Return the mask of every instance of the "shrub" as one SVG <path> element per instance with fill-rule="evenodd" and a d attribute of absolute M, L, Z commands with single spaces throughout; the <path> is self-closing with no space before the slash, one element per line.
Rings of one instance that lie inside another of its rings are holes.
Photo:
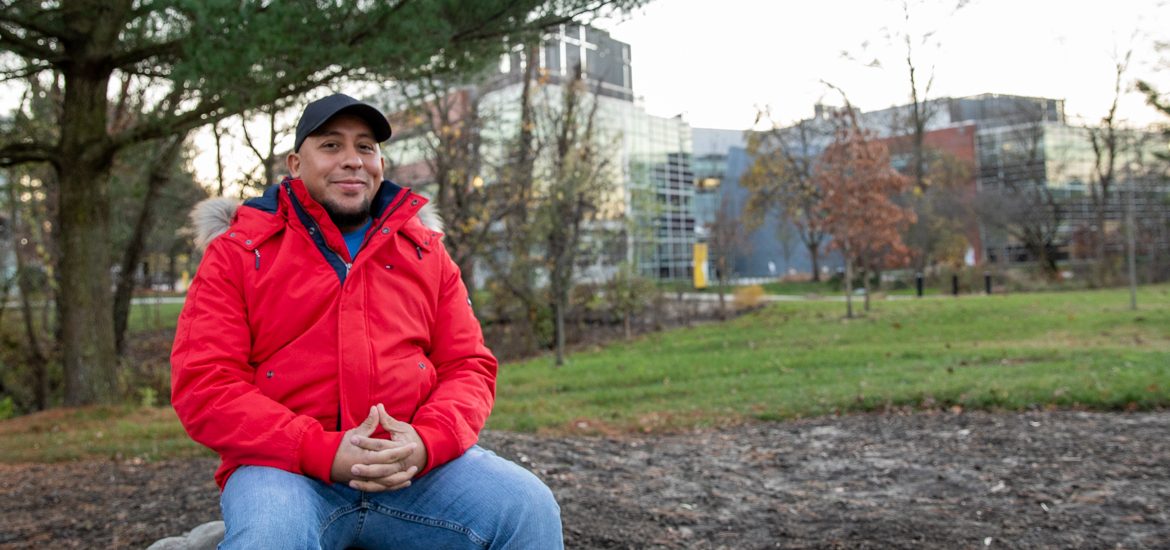
<path fill-rule="evenodd" d="M 734 302 L 737 309 L 749 309 L 759 306 L 765 293 L 763 288 L 759 285 L 752 285 L 736 288 L 734 295 Z"/>

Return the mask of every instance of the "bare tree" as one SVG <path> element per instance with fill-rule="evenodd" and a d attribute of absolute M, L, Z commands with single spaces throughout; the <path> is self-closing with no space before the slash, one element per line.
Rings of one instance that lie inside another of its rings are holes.
<path fill-rule="evenodd" d="M 120 356 L 125 352 L 127 327 L 136 279 L 135 274 L 144 252 L 148 238 L 154 224 L 157 211 L 155 207 L 162 193 L 163 188 L 171 182 L 171 176 L 187 136 L 186 133 L 167 138 L 156 148 L 146 176 L 145 191 L 130 238 L 124 247 L 114 293 L 114 314 L 116 351 Z"/>
<path fill-rule="evenodd" d="M 1108 240 L 1106 221 L 1109 213 L 1111 197 L 1116 181 L 1119 155 L 1125 147 L 1122 137 L 1118 130 L 1117 108 L 1123 89 L 1123 81 L 1132 53 L 1131 49 L 1119 60 L 1115 62 L 1113 98 L 1107 114 L 1101 119 L 1100 126 L 1088 128 L 1089 136 L 1094 158 L 1092 173 L 1092 179 L 1089 183 L 1090 199 L 1093 208 L 1095 231 L 1091 231 L 1096 267 L 1096 284 L 1103 285 L 1108 277 L 1111 266 L 1107 258 Z"/>
<path fill-rule="evenodd" d="M 735 256 L 748 250 L 747 234 L 740 219 L 739 210 L 726 193 L 721 199 L 714 221 L 710 227 L 709 242 L 717 273 L 720 317 L 725 319 L 726 313 L 725 295 L 733 270 L 733 264 Z"/>
<path fill-rule="evenodd" d="M 550 304 L 553 310 L 556 366 L 563 365 L 565 352 L 565 317 L 582 235 L 600 206 L 605 186 L 610 183 L 606 178 L 609 165 L 609 158 L 603 154 L 601 139 L 596 128 L 597 111 L 601 103 L 596 93 L 589 93 L 580 65 L 574 67 L 573 78 L 562 86 L 563 100 L 559 110 L 548 109 L 540 136 L 546 139 L 549 156 L 544 192 L 540 200 L 539 214 L 546 254 L 545 264 L 549 279 Z"/>
<path fill-rule="evenodd" d="M 775 125 L 767 132 L 753 133 L 748 136 L 748 153 L 755 161 L 739 183 L 750 192 L 744 207 L 744 221 L 747 229 L 754 230 L 762 225 L 768 213 L 776 213 L 791 223 L 810 257 L 813 281 L 820 281 L 820 259 L 827 236 L 823 223 L 824 213 L 821 209 L 821 191 L 815 184 L 813 177 L 817 157 L 831 135 L 831 129 L 820 119 L 802 121 L 789 128 L 780 128 Z M 767 114 L 762 111 L 756 121 Z"/>
<path fill-rule="evenodd" d="M 1046 172 L 1046 157 L 1043 149 L 1045 128 L 1043 121 L 1033 121 L 1013 126 L 998 134 L 988 134 L 982 139 L 994 139 L 1002 141 L 981 147 L 997 151 L 997 155 L 982 161 L 979 193 L 976 202 L 976 209 L 982 223 L 1004 233 L 1019 242 L 1035 260 L 1049 279 L 1059 277 L 1057 262 L 1057 245 L 1062 225 L 1066 218 L 1066 204 L 1048 184 Z"/>
<path fill-rule="evenodd" d="M 460 83 L 434 76 L 427 76 L 416 82 L 417 88 L 406 94 L 410 105 L 401 116 L 406 122 L 402 130 L 405 134 L 419 137 L 425 159 L 425 174 L 418 174 L 418 167 L 409 164 L 399 169 L 413 174 L 414 181 L 429 186 L 445 224 L 445 241 L 455 262 L 460 267 L 465 286 L 474 289 L 476 263 L 490 249 L 495 237 L 492 232 L 493 223 L 516 205 L 507 194 L 492 191 L 499 182 L 488 182 L 482 150 L 486 147 L 495 149 L 495 143 L 485 143 L 485 129 L 500 122 L 489 113 L 484 113 L 481 107 L 479 87 Z"/>
<path fill-rule="evenodd" d="M 507 322 L 513 329 L 511 334 L 523 353 L 527 354 L 535 351 L 539 345 L 538 330 L 541 304 L 536 288 L 535 274 L 539 265 L 533 255 L 538 233 L 534 230 L 536 160 L 541 148 L 536 136 L 536 119 L 534 103 L 538 85 L 539 43 L 534 42 L 523 45 L 520 57 L 522 64 L 519 103 L 520 120 L 512 140 L 505 145 L 506 161 L 499 171 L 501 176 L 497 185 L 490 187 L 489 191 L 498 193 L 512 204 L 500 216 L 496 243 L 493 247 L 496 253 L 485 255 L 484 259 L 495 275 L 489 283 L 495 293 L 496 319 Z"/>
<path fill-rule="evenodd" d="M 244 143 L 258 160 L 259 164 L 260 179 L 251 181 L 252 186 L 262 189 L 277 182 L 276 175 L 283 164 L 277 154 L 277 146 L 278 136 L 286 133 L 290 129 L 278 127 L 278 118 L 286 111 L 293 110 L 298 105 L 294 103 L 288 106 L 275 104 L 263 106 L 257 113 L 259 121 L 266 124 L 266 131 L 267 139 L 262 143 L 257 143 L 258 139 L 254 139 L 249 131 L 249 118 L 246 113 L 241 115 L 240 120 Z M 246 193 L 245 189 L 241 189 L 241 194 Z"/>

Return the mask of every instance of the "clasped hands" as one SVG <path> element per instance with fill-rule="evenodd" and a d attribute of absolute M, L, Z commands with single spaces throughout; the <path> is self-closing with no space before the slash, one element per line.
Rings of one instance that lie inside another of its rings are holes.
<path fill-rule="evenodd" d="M 412 478 L 426 466 L 427 453 L 420 436 L 410 424 L 396 420 L 388 414 L 382 404 L 370 407 L 370 413 L 362 423 L 345 433 L 335 456 L 331 471 L 332 482 L 347 483 L 352 489 L 369 492 L 377 492 L 398 490 L 410 486 Z M 370 437 L 379 425 L 390 435 L 390 439 Z"/>

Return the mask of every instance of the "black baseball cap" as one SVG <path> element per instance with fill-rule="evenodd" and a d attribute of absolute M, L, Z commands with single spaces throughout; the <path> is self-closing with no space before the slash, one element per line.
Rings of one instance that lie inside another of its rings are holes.
<path fill-rule="evenodd" d="M 385 117 L 377 108 L 344 94 L 337 93 L 309 103 L 303 112 L 296 127 L 295 142 L 293 151 L 297 152 L 305 139 L 333 117 L 342 113 L 354 115 L 364 120 L 370 127 L 374 134 L 375 139 L 380 143 L 390 138 L 392 133 L 391 128 Z"/>

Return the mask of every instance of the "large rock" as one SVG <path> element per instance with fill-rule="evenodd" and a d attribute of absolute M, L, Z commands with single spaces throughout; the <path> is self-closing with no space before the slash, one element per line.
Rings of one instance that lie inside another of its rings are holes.
<path fill-rule="evenodd" d="M 225 529 L 223 521 L 214 521 L 198 526 L 182 536 L 165 538 L 157 541 L 147 548 L 147 550 L 215 550 L 217 546 L 223 539 Z"/>

